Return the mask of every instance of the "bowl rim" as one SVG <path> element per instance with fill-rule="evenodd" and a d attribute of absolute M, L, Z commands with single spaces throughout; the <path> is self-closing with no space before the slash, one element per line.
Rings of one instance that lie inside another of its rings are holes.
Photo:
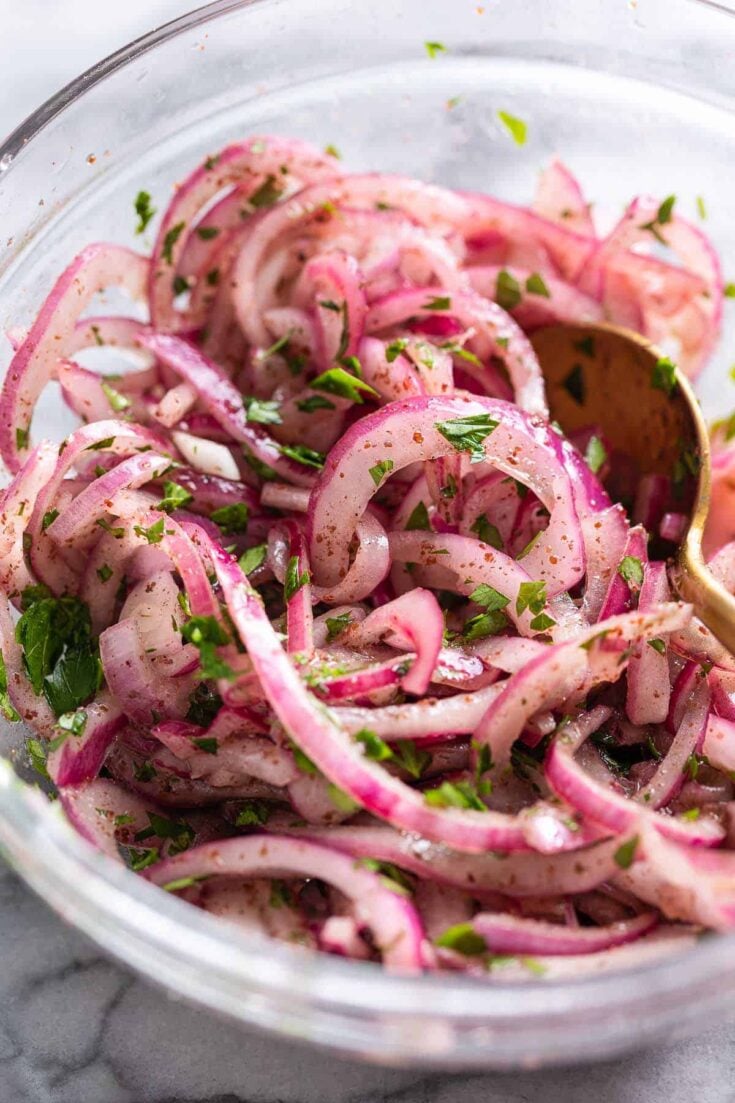
<path fill-rule="evenodd" d="M 392 1020 L 442 1017 L 455 1025 L 505 1022 L 524 1035 L 524 1025 L 539 1029 L 548 1016 L 627 1008 L 633 998 L 646 999 L 648 1007 L 697 981 L 712 982 L 723 972 L 723 950 L 735 951 L 735 935 L 709 935 L 679 954 L 601 974 L 589 974 L 571 979 L 478 982 L 460 973 L 407 976 L 386 973 L 380 965 L 355 962 L 244 934 L 155 887 L 109 859 L 80 837 L 38 790 L 20 780 L 10 763 L 0 756 L 0 845 L 19 875 L 63 917 L 86 932 L 105 949 L 151 979 L 190 998 L 222 1011 L 217 994 L 230 977 L 243 987 L 243 995 L 255 991 L 272 998 L 304 1000 L 350 1016 L 389 1014 Z M 0 144 L 0 174 L 8 174 L 19 154 L 57 117 L 96 86 L 145 53 L 183 33 L 242 9 L 280 2 L 276 0 L 213 0 L 154 28 L 85 70 L 29 114 Z M 158 956 L 170 953 L 171 946 L 193 972 L 205 965 L 214 970 L 201 993 L 194 991 Z M 242 1007 L 225 1006 L 228 1015 L 260 1026 L 257 1011 L 244 997 Z M 392 1050 L 393 1058 L 420 1055 L 407 1037 Z M 365 1052 L 336 1038 L 322 1037 L 317 1041 L 355 1052 Z M 66 875 L 75 874 L 75 891 L 70 900 Z M 140 944 L 151 948 L 148 965 L 140 958 Z M 473 1063 L 468 1050 L 464 1051 L 461 1064 Z M 27 249 L 36 234 L 32 232 L 22 246 Z M 430 1055 L 420 1054 L 423 1063 L 432 1063 Z M 131 901 L 133 908 L 115 907 Z M 711 0 L 697 2 L 718 7 Z"/>

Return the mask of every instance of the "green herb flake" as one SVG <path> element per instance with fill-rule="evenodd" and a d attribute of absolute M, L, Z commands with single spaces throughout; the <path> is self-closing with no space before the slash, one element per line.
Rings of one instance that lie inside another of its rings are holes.
<path fill-rule="evenodd" d="M 385 356 L 388 363 L 393 363 L 404 351 L 408 344 L 408 338 L 399 338 L 390 342 L 386 347 L 385 352 Z"/>
<path fill-rule="evenodd" d="M 246 575 L 250 575 L 264 563 L 267 555 L 267 545 L 264 543 L 254 546 L 246 550 L 240 557 L 238 561 L 241 569 Z"/>
<path fill-rule="evenodd" d="M 0 711 L 8 721 L 13 722 L 20 720 L 20 716 L 12 704 L 8 691 L 7 678 L 7 673 L 4 658 L 0 650 Z"/>
<path fill-rule="evenodd" d="M 168 230 L 164 237 L 162 252 L 162 257 L 169 265 L 173 265 L 173 250 L 185 227 L 185 222 L 181 221 Z"/>
<path fill-rule="evenodd" d="M 532 294 L 543 297 L 550 298 L 550 292 L 541 275 L 537 272 L 531 274 L 527 279 L 525 283 L 526 291 Z"/>
<path fill-rule="evenodd" d="M 424 791 L 424 797 L 425 803 L 433 807 L 445 808 L 450 807 L 486 812 L 488 808 L 484 803 L 471 783 L 467 781 L 462 780 L 455 782 L 444 781 L 439 787 Z"/>
<path fill-rule="evenodd" d="M 24 664 L 35 694 L 43 694 L 56 716 L 73 711 L 88 700 L 98 690 L 99 664 L 96 645 L 92 639 L 90 613 L 85 603 L 72 596 L 57 598 L 40 596 L 28 604 L 28 590 L 22 595 L 25 611 L 16 625 L 16 638 L 22 649 Z"/>
<path fill-rule="evenodd" d="M 499 423 L 488 414 L 475 414 L 440 422 L 435 422 L 434 426 L 443 437 L 459 452 L 469 452 L 472 463 L 481 462 L 486 458 L 482 442 L 496 429 Z"/>
<path fill-rule="evenodd" d="M 42 521 L 42 530 L 46 531 L 59 515 L 59 511 L 54 508 L 44 514 Z"/>
<path fill-rule="evenodd" d="M 230 643 L 230 636 L 217 619 L 212 616 L 194 616 L 184 624 L 181 631 L 184 641 L 192 644 L 199 650 L 200 660 L 200 671 L 203 678 L 217 679 L 221 678 L 232 679 L 235 675 L 231 667 L 217 656 L 217 648 Z"/>
<path fill-rule="evenodd" d="M 202 240 L 206 241 L 214 239 L 219 235 L 220 231 L 219 227 L 215 226 L 201 226 L 196 228 L 196 235 Z"/>
<path fill-rule="evenodd" d="M 389 459 L 385 459 L 380 461 L 368 470 L 376 487 L 379 487 L 385 475 L 392 471 L 394 466 L 393 461 Z"/>
<path fill-rule="evenodd" d="M 607 459 L 607 452 L 604 445 L 598 436 L 592 435 L 589 440 L 585 452 L 585 459 L 589 468 L 594 474 L 598 473 L 605 463 Z"/>
<path fill-rule="evenodd" d="M 178 274 L 174 276 L 172 283 L 172 289 L 175 297 L 183 294 L 190 289 L 189 280 L 185 277 Z"/>
<path fill-rule="evenodd" d="M 325 454 L 311 449 L 303 445 L 291 445 L 286 444 L 278 446 L 281 454 L 304 466 L 311 467 L 319 470 L 324 467 L 325 458 Z M 274 474 L 267 477 L 273 478 Z"/>
<path fill-rule="evenodd" d="M 245 802 L 240 808 L 235 819 L 235 826 L 240 827 L 258 827 L 266 824 L 270 816 L 270 808 L 263 800 L 250 800 Z"/>
<path fill-rule="evenodd" d="M 692 822 L 699 819 L 701 812 L 700 808 L 696 807 L 692 807 L 681 814 L 679 818 L 683 821 L 688 822 Z"/>
<path fill-rule="evenodd" d="M 676 195 L 670 195 L 663 200 L 658 209 L 655 218 L 647 223 L 642 224 L 640 228 L 650 231 L 661 243 L 666 244 L 665 240 L 661 234 L 659 228 L 664 225 L 668 224 L 672 219 L 673 210 L 676 200 Z"/>
<path fill-rule="evenodd" d="M 451 299 L 446 296 L 442 296 L 431 299 L 424 303 L 421 309 L 425 311 L 439 312 L 451 310 Z"/>
<path fill-rule="evenodd" d="M 701 196 L 696 196 L 696 203 L 697 209 L 700 219 L 704 221 L 707 219 L 707 210 L 704 198 Z"/>
<path fill-rule="evenodd" d="M 643 582 L 644 574 L 643 564 L 639 558 L 632 556 L 625 556 L 621 561 L 618 567 L 618 573 L 631 588 L 639 589 Z"/>
<path fill-rule="evenodd" d="M 545 613 L 540 613 L 531 620 L 530 625 L 531 629 L 536 632 L 546 632 L 556 625 L 556 621 L 547 614 Z"/>
<path fill-rule="evenodd" d="M 584 376 L 584 372 L 581 364 L 575 364 L 562 382 L 564 388 L 570 396 L 578 405 L 583 406 L 585 402 L 586 394 L 586 386 Z"/>
<path fill-rule="evenodd" d="M 87 446 L 84 450 L 87 451 L 101 451 L 110 449 L 114 443 L 116 437 L 112 436 L 107 438 L 102 439 Z"/>
<path fill-rule="evenodd" d="M 29 443 L 29 429 L 17 428 L 16 427 L 15 434 L 16 449 L 20 451 L 26 449 Z"/>
<path fill-rule="evenodd" d="M 393 748 L 394 759 L 413 779 L 419 780 L 431 762 L 431 754 L 418 748 L 415 742 L 411 740 L 402 740 Z"/>
<path fill-rule="evenodd" d="M 134 232 L 140 236 L 146 229 L 156 212 L 155 208 L 151 206 L 151 196 L 147 191 L 141 190 L 138 193 L 134 201 L 134 209 L 138 218 L 138 222 Z"/>
<path fill-rule="evenodd" d="M 405 525 L 405 531 L 432 531 L 432 528 L 427 507 L 423 501 L 419 501 L 411 513 Z"/>
<path fill-rule="evenodd" d="M 338 148 L 334 145 L 330 143 L 324 147 L 324 152 L 338 160 L 341 160 L 341 153 Z"/>
<path fill-rule="evenodd" d="M 439 54 L 447 52 L 447 48 L 443 43 L 436 41 L 425 41 L 424 46 L 427 54 L 430 59 L 435 59 Z"/>
<path fill-rule="evenodd" d="M 504 609 L 509 603 L 509 598 L 504 595 L 488 584 L 482 583 L 470 594 L 470 600 L 485 607 L 489 611 Z"/>
<path fill-rule="evenodd" d="M 528 127 L 525 121 L 503 110 L 500 110 L 496 113 L 498 118 L 514 141 L 519 146 L 523 146 L 527 140 Z"/>
<path fill-rule="evenodd" d="M 243 502 L 236 502 L 216 509 L 210 515 L 211 520 L 215 522 L 225 535 L 232 535 L 246 532 L 249 517 L 249 510 L 247 504 Z"/>
<path fill-rule="evenodd" d="M 299 557 L 295 555 L 290 557 L 286 570 L 284 582 L 284 596 L 287 602 L 304 586 L 310 582 L 310 574 L 308 570 L 299 574 Z"/>
<path fill-rule="evenodd" d="M 135 848 L 129 847 L 127 850 L 131 871 L 138 872 L 154 864 L 159 858 L 159 852 L 157 848 Z"/>
<path fill-rule="evenodd" d="M 327 617 L 325 621 L 327 629 L 327 642 L 331 642 L 339 636 L 352 622 L 352 615 L 348 611 L 335 617 Z"/>
<path fill-rule="evenodd" d="M 543 610 L 546 604 L 546 583 L 544 580 L 521 583 L 516 601 L 516 611 L 519 616 L 527 609 L 533 614 L 540 614 Z"/>
<path fill-rule="evenodd" d="M 334 410 L 336 407 L 330 400 L 321 395 L 317 394 L 306 399 L 296 402 L 296 406 L 300 411 L 310 414 L 320 409 Z"/>
<path fill-rule="evenodd" d="M 201 874 L 197 875 L 192 875 L 184 876 L 180 878 L 172 880 L 161 885 L 162 890 L 169 892 L 176 892 L 190 887 L 208 878 L 210 874 Z"/>
<path fill-rule="evenodd" d="M 470 923 L 466 922 L 453 925 L 443 932 L 436 940 L 436 945 L 441 948 L 448 949 L 466 956 L 479 956 L 485 953 L 488 948 L 485 939 L 475 931 Z"/>
<path fill-rule="evenodd" d="M 62 714 L 57 721 L 57 727 L 63 731 L 78 737 L 84 733 L 88 718 L 87 712 L 83 709 L 77 709 L 77 710 Z"/>
<path fill-rule="evenodd" d="M 196 737 L 192 739 L 192 744 L 200 750 L 208 754 L 215 755 L 218 753 L 219 744 L 217 739 L 213 737 Z"/>
<path fill-rule="evenodd" d="M 664 640 L 660 638 L 654 638 L 647 641 L 648 645 L 654 649 L 658 654 L 663 655 L 666 653 L 666 645 Z"/>
<path fill-rule="evenodd" d="M 723 289 L 723 293 L 726 298 L 735 298 L 735 282 L 727 282 Z"/>
<path fill-rule="evenodd" d="M 357 404 L 363 404 L 365 394 L 372 398 L 378 396 L 374 388 L 341 367 L 334 367 L 322 373 L 312 380 L 309 385 L 311 389 L 322 391 L 336 396 L 345 398 Z"/>
<path fill-rule="evenodd" d="M 282 420 L 280 413 L 280 402 L 273 400 L 265 400 L 251 396 L 243 397 L 243 403 L 246 413 L 246 420 L 252 423 L 265 424 L 281 424 Z"/>
<path fill-rule="evenodd" d="M 393 752 L 386 742 L 385 742 L 374 732 L 368 729 L 362 729 L 356 733 L 354 737 L 355 741 L 361 743 L 364 747 L 364 756 L 369 759 L 376 761 L 384 761 L 394 758 Z"/>
<path fill-rule="evenodd" d="M 479 540 L 498 550 L 503 550 L 503 541 L 500 533 L 497 527 L 489 521 L 485 514 L 480 514 L 472 524 L 470 531 L 476 534 Z"/>
<path fill-rule="evenodd" d="M 510 311 L 519 305 L 522 299 L 522 294 L 520 284 L 506 269 L 502 269 L 498 274 L 496 279 L 495 300 L 505 310 Z"/>
<path fill-rule="evenodd" d="M 464 625 L 462 634 L 467 643 L 499 634 L 508 627 L 508 619 L 500 610 L 492 610 L 468 619 Z"/>
<path fill-rule="evenodd" d="M 676 370 L 676 366 L 668 357 L 661 357 L 652 368 L 651 377 L 651 387 L 662 391 L 669 396 L 673 394 L 677 385 Z"/>
<path fill-rule="evenodd" d="M 158 504 L 156 508 L 169 512 L 182 508 L 193 500 L 193 495 L 182 486 L 172 481 L 164 481 L 163 488 L 164 496 Z"/>
<path fill-rule="evenodd" d="M 124 411 L 130 408 L 132 404 L 130 399 L 119 391 L 103 380 L 101 383 L 101 388 L 112 410 L 119 413 Z"/>
<path fill-rule="evenodd" d="M 614 859 L 617 865 L 622 869 L 628 869 L 632 864 L 635 856 L 639 841 L 639 836 L 635 835 L 621 845 L 614 853 Z"/>
<path fill-rule="evenodd" d="M 211 287 L 215 287 L 219 284 L 220 274 L 219 268 L 210 269 L 206 274 L 205 279 L 206 284 Z"/>
<path fill-rule="evenodd" d="M 164 531 L 164 519 L 161 518 L 146 528 L 139 525 L 134 526 L 135 533 L 146 540 L 148 544 L 153 545 L 162 542 Z"/>

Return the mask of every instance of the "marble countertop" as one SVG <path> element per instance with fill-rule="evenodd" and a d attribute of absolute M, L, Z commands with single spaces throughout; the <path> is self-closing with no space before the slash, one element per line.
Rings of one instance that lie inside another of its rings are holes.
<path fill-rule="evenodd" d="M 0 1103 L 318 1103 L 528 1103 L 726 1103 L 735 1101 L 735 1027 L 720 1025 L 701 1039 L 590 1067 L 508 1075 L 450 1075 L 371 1067 L 249 1032 L 172 999 L 108 960 L 91 943 L 63 924 L 0 862 Z M 0 0 L 0 73 L 13 94 L 0 97 L 0 133 L 8 132 L 39 102 L 87 66 L 141 32 L 194 6 L 181 0 L 127 0 L 124 5 L 101 6 L 97 0 Z"/>

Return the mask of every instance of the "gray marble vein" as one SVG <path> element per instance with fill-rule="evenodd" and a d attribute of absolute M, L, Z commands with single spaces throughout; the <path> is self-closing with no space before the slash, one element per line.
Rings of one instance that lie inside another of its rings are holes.
<path fill-rule="evenodd" d="M 481 1103 L 733 1103 L 735 1099 L 735 1026 L 715 1026 L 699 1039 L 589 1067 L 504 1075 L 446 1074 L 380 1068 L 350 1061 L 247 1030 L 173 999 L 105 958 L 81 935 L 65 926 L 4 867 L 0 867 L 0 1103 Z"/>

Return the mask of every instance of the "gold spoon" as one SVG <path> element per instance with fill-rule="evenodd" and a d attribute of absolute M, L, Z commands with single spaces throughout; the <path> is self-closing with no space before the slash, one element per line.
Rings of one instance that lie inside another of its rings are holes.
<path fill-rule="evenodd" d="M 713 576 L 703 559 L 702 538 L 710 504 L 711 482 L 711 461 L 708 430 L 689 382 L 678 371 L 669 394 L 665 373 L 656 372 L 662 387 L 652 385 L 661 354 L 649 341 L 626 329 L 603 324 L 585 325 L 561 324 L 538 329 L 531 338 L 544 375 L 551 416 L 566 432 L 596 426 L 617 450 L 633 458 L 640 474 L 655 473 L 680 476 L 680 499 L 675 506 L 689 517 L 677 550 L 671 578 L 680 596 L 694 606 L 697 615 L 726 648 L 735 653 L 735 600 Z M 613 497 L 616 487 L 607 485 Z"/>

